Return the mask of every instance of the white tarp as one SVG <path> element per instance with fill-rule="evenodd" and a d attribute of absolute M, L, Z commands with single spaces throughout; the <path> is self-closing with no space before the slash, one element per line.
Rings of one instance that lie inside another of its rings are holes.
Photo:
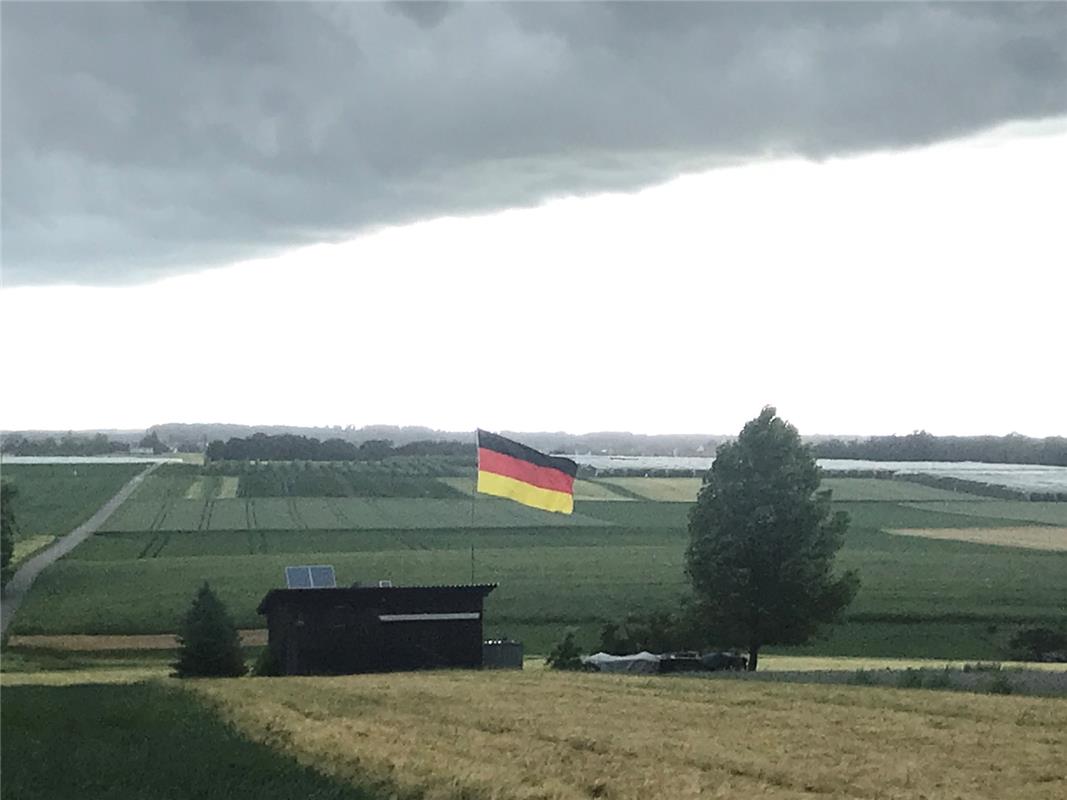
<path fill-rule="evenodd" d="M 601 652 L 582 658 L 583 664 L 594 666 L 601 672 L 652 674 L 658 673 L 661 660 L 661 656 L 645 651 L 632 655 L 616 656 Z"/>

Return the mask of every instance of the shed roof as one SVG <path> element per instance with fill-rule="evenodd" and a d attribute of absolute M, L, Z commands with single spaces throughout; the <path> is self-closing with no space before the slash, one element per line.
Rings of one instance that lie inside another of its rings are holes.
<path fill-rule="evenodd" d="M 362 586 L 338 588 L 292 589 L 270 589 L 257 607 L 258 614 L 266 614 L 271 606 L 280 603 L 293 602 L 294 604 L 315 603 L 358 602 L 364 604 L 379 602 L 386 598 L 404 596 L 417 598 L 421 595 L 444 594 L 468 595 L 476 594 L 484 598 L 499 585 L 494 583 L 490 584 L 407 586 Z"/>

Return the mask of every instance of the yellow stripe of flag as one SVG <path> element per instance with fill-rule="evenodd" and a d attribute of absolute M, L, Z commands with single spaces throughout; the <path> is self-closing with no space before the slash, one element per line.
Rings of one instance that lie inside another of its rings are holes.
<path fill-rule="evenodd" d="M 573 512 L 573 496 L 568 493 L 541 488 L 512 478 L 485 471 L 478 471 L 477 492 L 510 499 L 523 504 L 549 511 L 569 514 Z"/>

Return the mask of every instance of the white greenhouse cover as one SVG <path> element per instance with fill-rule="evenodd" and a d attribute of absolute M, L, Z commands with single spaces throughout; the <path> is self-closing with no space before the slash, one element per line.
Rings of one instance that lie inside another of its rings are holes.
<path fill-rule="evenodd" d="M 600 672 L 632 673 L 639 674 L 653 674 L 658 672 L 661 656 L 645 651 L 636 654 L 621 656 L 616 656 L 601 652 L 582 658 L 584 664 L 596 666 Z"/>

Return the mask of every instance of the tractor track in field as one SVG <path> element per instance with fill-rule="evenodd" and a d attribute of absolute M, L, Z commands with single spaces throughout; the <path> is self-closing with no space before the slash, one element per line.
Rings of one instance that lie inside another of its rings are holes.
<path fill-rule="evenodd" d="M 135 476 L 86 521 L 42 551 L 26 560 L 3 589 L 3 601 L 0 605 L 0 636 L 5 635 L 18 609 L 36 578 L 41 572 L 97 531 L 130 496 L 147 476 L 157 469 L 162 462 L 157 462 Z"/>

